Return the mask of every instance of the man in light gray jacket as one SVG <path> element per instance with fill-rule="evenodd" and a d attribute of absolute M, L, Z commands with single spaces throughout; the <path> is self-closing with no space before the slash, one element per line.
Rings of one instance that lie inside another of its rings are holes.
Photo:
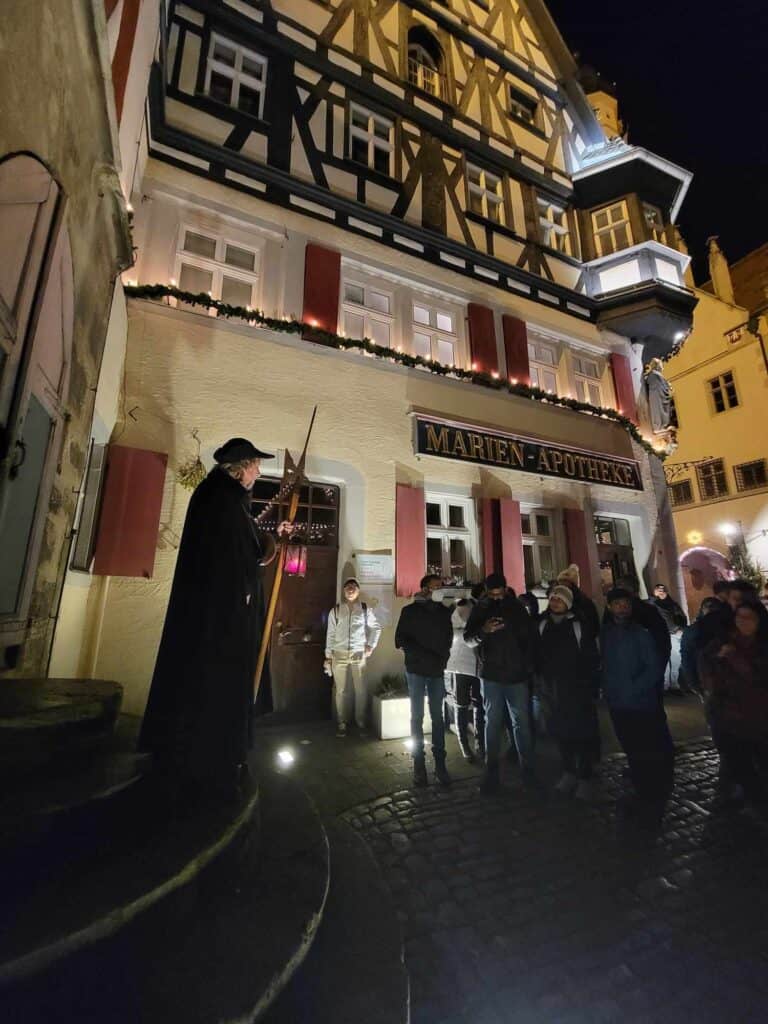
<path fill-rule="evenodd" d="M 334 697 L 337 720 L 337 736 L 343 737 L 347 735 L 346 694 L 350 675 L 353 683 L 355 719 L 361 736 L 366 734 L 367 696 L 364 672 L 367 661 L 379 641 L 381 628 L 373 612 L 360 599 L 360 587 L 357 578 L 348 578 L 343 585 L 343 601 L 332 609 L 328 616 L 325 657 L 325 670 L 333 675 L 334 683 Z"/>

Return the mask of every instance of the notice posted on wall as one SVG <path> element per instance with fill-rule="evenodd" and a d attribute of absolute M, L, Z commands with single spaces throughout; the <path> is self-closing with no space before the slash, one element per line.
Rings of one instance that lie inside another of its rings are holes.
<path fill-rule="evenodd" d="M 393 583 L 375 584 L 364 584 L 361 580 L 362 586 L 362 598 L 374 614 L 379 624 L 383 627 L 387 627 L 392 624 L 393 612 Z"/>
<path fill-rule="evenodd" d="M 357 577 L 362 586 L 367 583 L 390 583 L 394 581 L 394 560 L 391 552 L 371 553 L 358 552 L 354 556 Z"/>

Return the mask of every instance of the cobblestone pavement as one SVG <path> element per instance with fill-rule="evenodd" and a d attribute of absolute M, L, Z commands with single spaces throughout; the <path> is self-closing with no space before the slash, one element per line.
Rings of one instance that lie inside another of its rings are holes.
<path fill-rule="evenodd" d="M 686 741 L 678 752 L 675 790 L 660 832 L 653 834 L 622 823 L 616 816 L 615 799 L 623 791 L 625 758 L 611 753 L 604 761 L 596 803 L 590 806 L 551 793 L 558 766 L 549 745 L 540 744 L 544 792 L 531 795 L 516 785 L 514 767 L 499 798 L 480 798 L 477 788 L 478 767 L 464 764 L 455 752 L 455 739 L 449 739 L 449 765 L 456 780 L 451 788 L 409 789 L 410 761 L 401 742 L 334 740 L 328 725 L 304 732 L 304 743 L 294 738 L 295 771 L 327 819 L 343 817 L 368 844 L 391 891 L 403 931 L 411 989 L 412 1024 L 592 1024 L 611 1022 L 764 1022 L 768 1017 L 768 891 L 765 886 L 768 827 L 751 812 L 717 814 L 712 806 L 718 759 L 708 743 L 688 739 L 705 731 L 699 706 L 675 701 L 669 711 L 676 741 Z M 261 745 L 261 756 L 271 759 L 288 735 L 280 729 Z M 612 750 L 610 731 L 605 731 L 606 750 Z"/>

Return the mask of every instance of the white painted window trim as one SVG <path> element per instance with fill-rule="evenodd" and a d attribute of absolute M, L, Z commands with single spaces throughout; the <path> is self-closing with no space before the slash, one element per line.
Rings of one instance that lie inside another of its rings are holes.
<path fill-rule="evenodd" d="M 341 333 L 347 333 L 345 317 L 347 313 L 362 318 L 364 322 L 364 336 L 373 339 L 373 330 L 371 324 L 376 323 L 387 325 L 389 332 L 388 346 L 394 348 L 395 308 L 395 295 L 393 291 L 374 282 L 367 281 L 363 275 L 343 274 L 340 291 L 340 300 L 341 322 L 343 326 Z M 373 291 L 386 296 L 389 302 L 389 315 L 368 305 L 368 296 Z M 348 286 L 360 287 L 363 291 L 363 304 L 356 303 L 346 298 L 346 291 Z"/>
<path fill-rule="evenodd" d="M 259 94 L 258 118 L 262 120 L 263 114 L 267 79 L 268 59 L 257 52 L 244 47 L 222 35 L 212 33 L 207 60 L 204 88 L 205 95 L 210 96 L 211 75 L 214 71 L 232 80 L 232 94 L 229 106 L 239 110 L 239 100 L 240 86 L 244 84 Z M 235 64 L 234 68 L 213 58 L 214 49 L 217 43 L 235 52 Z M 262 75 L 259 80 L 241 69 L 244 57 L 263 67 Z"/>
<path fill-rule="evenodd" d="M 539 222 L 542 244 L 561 253 L 569 256 L 573 255 L 573 248 L 571 231 L 568 222 L 566 209 L 546 198 L 538 196 L 537 200 L 539 215 Z"/>
<path fill-rule="evenodd" d="M 472 197 L 479 197 L 480 207 L 479 215 L 491 221 L 502 225 L 506 225 L 506 215 L 503 191 L 503 184 L 501 175 L 487 170 L 479 165 L 467 161 L 466 168 L 466 179 L 468 198 L 468 207 L 471 212 L 478 213 L 472 207 Z M 478 180 L 472 181 L 473 172 Z"/>
<path fill-rule="evenodd" d="M 591 355 L 586 355 L 576 351 L 570 351 L 570 357 L 573 376 L 575 393 L 574 397 L 581 401 L 584 401 L 597 406 L 605 406 L 605 389 L 603 385 L 606 363 Z M 583 366 L 586 361 L 595 365 L 595 375 L 578 368 L 579 362 Z M 580 395 L 580 384 L 583 392 Z"/>
<path fill-rule="evenodd" d="M 560 548 L 559 537 L 559 518 L 553 509 L 540 506 L 521 503 L 521 516 L 528 516 L 532 527 L 536 524 L 536 516 L 546 516 L 549 522 L 549 534 L 542 534 L 532 531 L 522 533 L 523 546 L 530 549 L 536 578 L 533 586 L 546 586 L 548 582 L 556 579 L 559 569 Z M 542 547 L 551 550 L 551 565 L 550 576 L 545 578 L 542 566 L 541 553 Z"/>
<path fill-rule="evenodd" d="M 352 160 L 352 140 L 357 139 L 365 143 L 367 147 L 367 158 L 365 164 L 372 170 L 377 170 L 375 166 L 375 153 L 376 149 L 388 153 L 388 176 L 392 177 L 393 171 L 394 137 L 394 122 L 390 119 L 375 113 L 356 103 L 350 103 L 349 118 L 349 136 L 350 158 Z M 356 114 L 367 119 L 367 128 L 362 128 L 353 124 L 353 116 Z M 386 127 L 387 133 L 387 140 L 375 134 L 375 124 Z"/>
<path fill-rule="evenodd" d="M 430 489 L 425 491 L 425 504 L 439 504 L 441 508 L 441 523 L 446 524 L 439 527 L 430 525 L 426 525 L 426 539 L 441 540 L 442 562 L 442 578 L 450 578 L 450 541 L 454 539 L 464 541 L 468 560 L 468 579 L 475 581 L 481 579 L 481 570 L 479 558 L 479 535 L 474 498 L 450 494 Z M 464 528 L 447 526 L 449 522 L 448 505 L 461 506 L 464 511 Z"/>
<path fill-rule="evenodd" d="M 454 350 L 453 366 L 464 366 L 465 354 L 460 329 L 465 314 L 464 310 L 420 294 L 414 290 L 409 297 L 408 341 L 406 347 L 411 354 L 423 354 L 416 352 L 414 345 L 414 334 L 418 333 L 430 337 L 430 359 L 438 363 L 439 341 L 451 342 Z M 451 316 L 454 329 L 452 333 L 436 326 L 438 314 Z M 428 309 L 430 324 L 419 323 L 415 318 L 414 306 Z"/>
<path fill-rule="evenodd" d="M 559 369 L 560 357 L 559 346 L 534 336 L 529 336 L 528 341 L 529 366 L 530 368 L 532 385 L 557 394 L 561 394 L 561 389 Z M 538 358 L 536 352 L 536 346 L 551 351 L 555 361 L 551 364 Z M 555 388 L 547 388 L 543 376 L 546 372 L 554 376 Z M 531 356 L 531 349 L 535 351 Z"/>
<path fill-rule="evenodd" d="M 229 234 L 225 234 L 187 222 L 182 222 L 179 227 L 172 280 L 173 285 L 180 283 L 182 266 L 187 265 L 212 273 L 211 298 L 220 299 L 222 294 L 223 280 L 225 276 L 251 285 L 251 301 L 247 305 L 253 308 L 260 308 L 261 269 L 264 253 L 264 246 L 261 240 L 242 242 Z M 215 254 L 213 258 L 209 258 L 184 250 L 185 237 L 188 231 L 215 241 Z M 252 272 L 230 265 L 224 261 L 227 244 L 254 254 L 256 270 Z M 207 315 L 216 317 L 217 313 L 215 309 L 210 309 Z M 176 307 L 178 304 L 176 299 L 169 299 L 170 304 Z"/>
<path fill-rule="evenodd" d="M 660 208 L 654 204 L 642 202 L 643 215 L 647 226 L 650 232 L 652 240 L 660 244 L 665 245 L 664 221 L 662 212 Z M 660 229 L 653 225 L 652 220 L 653 215 L 657 215 L 659 220 Z"/>
<path fill-rule="evenodd" d="M 443 98 L 443 77 L 441 68 L 430 53 L 420 43 L 409 43 L 407 52 L 408 62 L 408 83 L 428 94 L 439 98 Z"/>

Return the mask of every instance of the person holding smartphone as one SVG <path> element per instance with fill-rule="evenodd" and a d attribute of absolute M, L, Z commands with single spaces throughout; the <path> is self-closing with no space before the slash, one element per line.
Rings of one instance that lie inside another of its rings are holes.
<path fill-rule="evenodd" d="M 486 770 L 480 792 L 491 794 L 498 791 L 500 784 L 499 766 L 505 706 L 509 712 L 524 785 L 535 783 L 533 740 L 530 717 L 530 687 L 535 665 L 535 652 L 538 636 L 534 621 L 519 602 L 513 592 L 508 592 L 506 579 L 501 573 L 494 573 L 485 578 L 486 595 L 472 611 L 464 635 L 467 644 L 478 649 L 485 717 Z"/>

